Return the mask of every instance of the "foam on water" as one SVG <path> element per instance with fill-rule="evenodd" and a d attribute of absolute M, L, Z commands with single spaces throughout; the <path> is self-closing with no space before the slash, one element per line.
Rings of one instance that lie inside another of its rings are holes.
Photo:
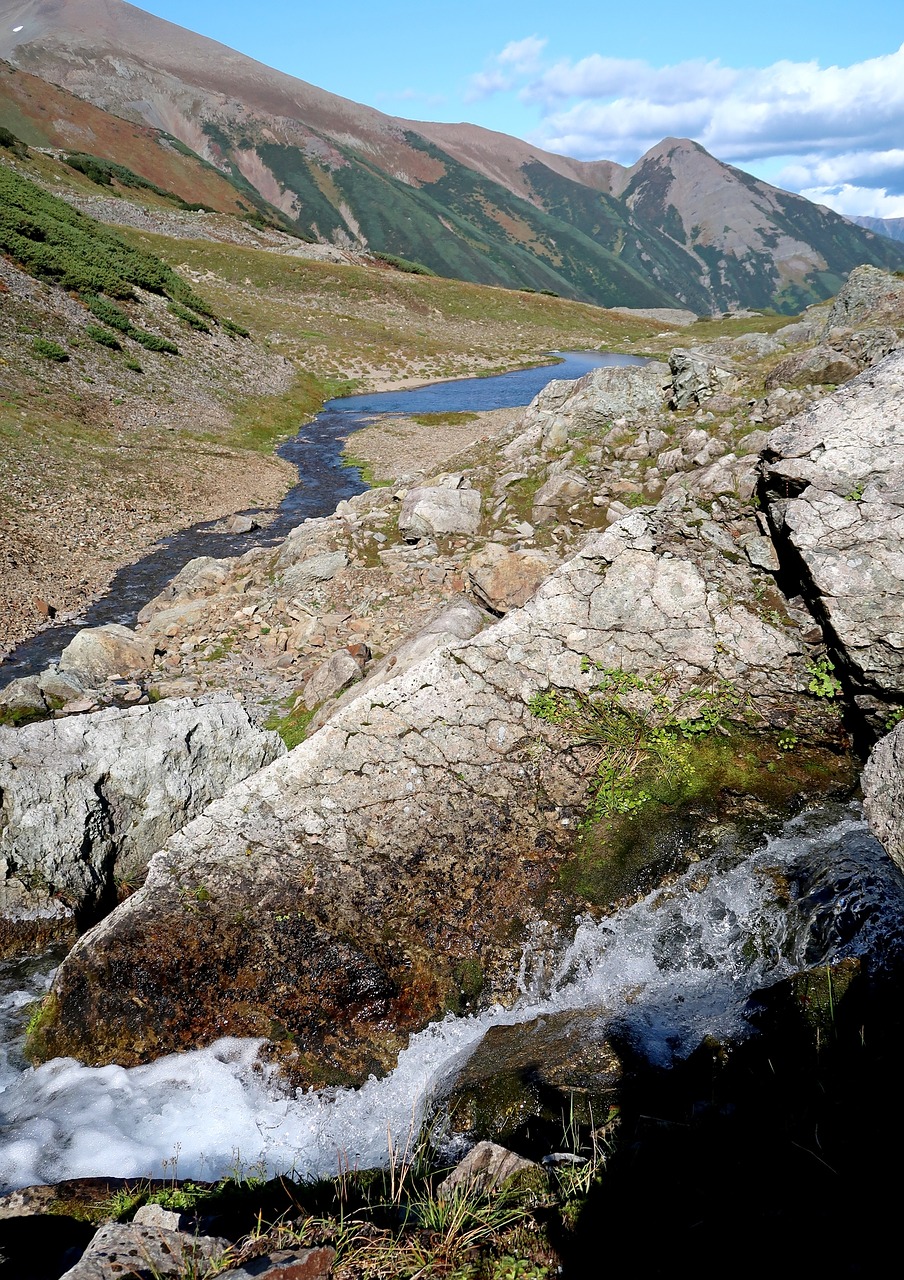
<path fill-rule="evenodd" d="M 544 964 L 531 954 L 522 969 L 524 990 L 514 1009 L 495 1008 L 473 1017 L 445 1019 L 413 1037 L 392 1075 L 354 1090 L 320 1090 L 289 1096 L 256 1060 L 261 1041 L 223 1039 L 203 1050 L 168 1057 L 143 1067 L 90 1069 L 66 1058 L 24 1071 L 14 1044 L 0 1060 L 0 1183 L 16 1186 L 90 1175 L 136 1177 L 172 1174 L 212 1179 L 238 1167 L 311 1175 L 335 1173 L 340 1164 L 367 1167 L 387 1161 L 389 1133 L 397 1145 L 416 1130 L 432 1095 L 455 1074 L 490 1025 L 528 1021 L 545 1013 L 572 1008 L 603 1009 L 651 1060 L 664 1063 L 694 1048 L 704 1034 L 743 1033 L 742 1006 L 751 992 L 801 967 L 853 953 L 877 955 L 900 944 L 904 914 L 904 879 L 865 829 L 859 810 L 839 809 L 803 815 L 738 864 L 727 850 L 693 866 L 679 881 L 602 922 L 578 920 L 572 942 L 556 962 Z M 47 967 L 0 1004 L 0 1018 L 14 1024 L 17 1009 L 48 985 Z M 776 902 L 776 875 L 793 898 L 790 909 Z"/>

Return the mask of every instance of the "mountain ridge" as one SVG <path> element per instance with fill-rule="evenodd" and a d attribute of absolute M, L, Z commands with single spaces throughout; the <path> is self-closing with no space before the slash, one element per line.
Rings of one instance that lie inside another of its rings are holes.
<path fill-rule="evenodd" d="M 658 307 L 680 305 L 702 313 L 750 307 L 793 313 L 836 292 L 849 270 L 864 261 L 889 269 L 904 268 L 904 250 L 835 214 L 718 161 L 692 140 L 666 138 L 628 168 L 609 161 L 581 162 L 473 125 L 412 122 L 339 97 L 117 0 L 16 0 L 5 4 L 0 56 L 123 119 L 161 129 L 280 212 L 305 237 L 420 260 L 437 273 L 512 288 L 536 289 L 603 306 Z"/>

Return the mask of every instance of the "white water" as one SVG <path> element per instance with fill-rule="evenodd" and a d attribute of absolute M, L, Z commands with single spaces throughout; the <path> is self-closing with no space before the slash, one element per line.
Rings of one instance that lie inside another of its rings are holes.
<path fill-rule="evenodd" d="M 726 852 L 696 864 L 677 882 L 603 922 L 578 921 L 572 943 L 557 963 L 529 981 L 515 1008 L 444 1020 L 414 1037 L 392 1075 L 356 1090 L 324 1090 L 288 1097 L 256 1062 L 259 1041 L 222 1040 L 204 1050 L 172 1056 L 139 1068 L 86 1068 L 67 1058 L 24 1071 L 14 1045 L 0 1060 L 0 1184 L 19 1186 L 83 1175 L 215 1178 L 234 1170 L 332 1175 L 340 1165 L 367 1167 L 387 1161 L 389 1133 L 398 1146 L 416 1129 L 432 1096 L 455 1074 L 490 1025 L 528 1021 L 545 1013 L 572 1008 L 603 1009 L 651 1060 L 664 1063 L 695 1048 L 704 1034 L 743 1034 L 742 1004 L 751 992 L 804 965 L 851 953 L 880 953 L 902 935 L 904 881 L 866 830 L 854 807 L 803 815 L 736 866 Z M 47 970 L 0 1003 L 0 1026 L 21 1020 L 21 1006 L 47 987 Z M 792 909 L 780 907 L 772 898 L 777 870 L 791 885 Z M 537 968 L 529 954 L 523 972 Z"/>

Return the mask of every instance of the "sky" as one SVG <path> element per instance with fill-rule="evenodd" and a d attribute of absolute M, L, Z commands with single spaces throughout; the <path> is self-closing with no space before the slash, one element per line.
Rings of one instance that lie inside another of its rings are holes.
<path fill-rule="evenodd" d="M 904 0 L 759 0 L 754 4 L 701 0 L 683 7 L 664 0 L 648 0 L 636 9 L 623 0 L 573 0 L 561 11 L 546 0 L 447 0 L 442 4 L 404 0 L 342 0 L 341 6 L 272 0 L 264 7 L 226 0 L 147 0 L 139 6 L 337 94 L 413 120 L 469 121 L 581 159 L 610 159 L 630 165 L 664 136 L 692 137 L 721 160 L 845 213 L 904 218 Z"/>

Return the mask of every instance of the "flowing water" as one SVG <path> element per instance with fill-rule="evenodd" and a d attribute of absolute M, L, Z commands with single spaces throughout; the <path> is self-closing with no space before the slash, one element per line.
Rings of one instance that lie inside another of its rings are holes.
<path fill-rule="evenodd" d="M 410 414 L 443 411 L 480 411 L 527 405 L 552 378 L 574 380 L 596 367 L 648 363 L 640 357 L 594 352 L 562 352 L 558 364 L 490 377 L 443 382 L 403 391 L 351 396 L 329 401 L 314 419 L 276 451 L 298 468 L 299 479 L 266 527 L 245 535 L 228 534 L 217 530 L 217 522 L 200 523 L 163 539 L 146 557 L 118 571 L 107 592 L 74 621 L 54 626 L 16 647 L 0 665 L 0 687 L 12 679 L 39 671 L 58 656 L 80 627 L 116 623 L 133 625 L 140 609 L 191 559 L 200 556 L 224 557 L 242 554 L 255 546 L 273 545 L 306 518 L 331 514 L 338 502 L 366 489 L 357 469 L 343 466 L 342 451 L 349 436 L 383 414 Z"/>
<path fill-rule="evenodd" d="M 857 806 L 835 806 L 803 813 L 743 858 L 728 846 L 694 865 L 680 880 L 601 922 L 579 920 L 568 948 L 546 965 L 525 954 L 523 993 L 514 1008 L 443 1020 L 413 1037 L 393 1074 L 354 1090 L 331 1089 L 288 1095 L 255 1061 L 260 1041 L 230 1040 L 138 1068 L 87 1068 L 67 1059 L 24 1069 L 16 1043 L 8 1045 L 0 1077 L 0 1183 L 16 1186 L 88 1175 L 215 1177 L 236 1169 L 333 1175 L 341 1163 L 365 1168 L 388 1160 L 388 1133 L 403 1144 L 436 1094 L 451 1080 L 490 1025 L 522 1023 L 561 1009 L 596 1009 L 651 1062 L 664 1065 L 691 1052 L 705 1035 L 745 1035 L 744 1005 L 750 994 L 807 965 L 827 963 L 849 955 L 869 955 L 871 966 L 892 966 L 904 946 L 904 878 L 869 833 Z M 51 962 L 7 975 L 0 1015 L 11 1037 L 28 1000 L 43 993 L 49 980 Z"/>

